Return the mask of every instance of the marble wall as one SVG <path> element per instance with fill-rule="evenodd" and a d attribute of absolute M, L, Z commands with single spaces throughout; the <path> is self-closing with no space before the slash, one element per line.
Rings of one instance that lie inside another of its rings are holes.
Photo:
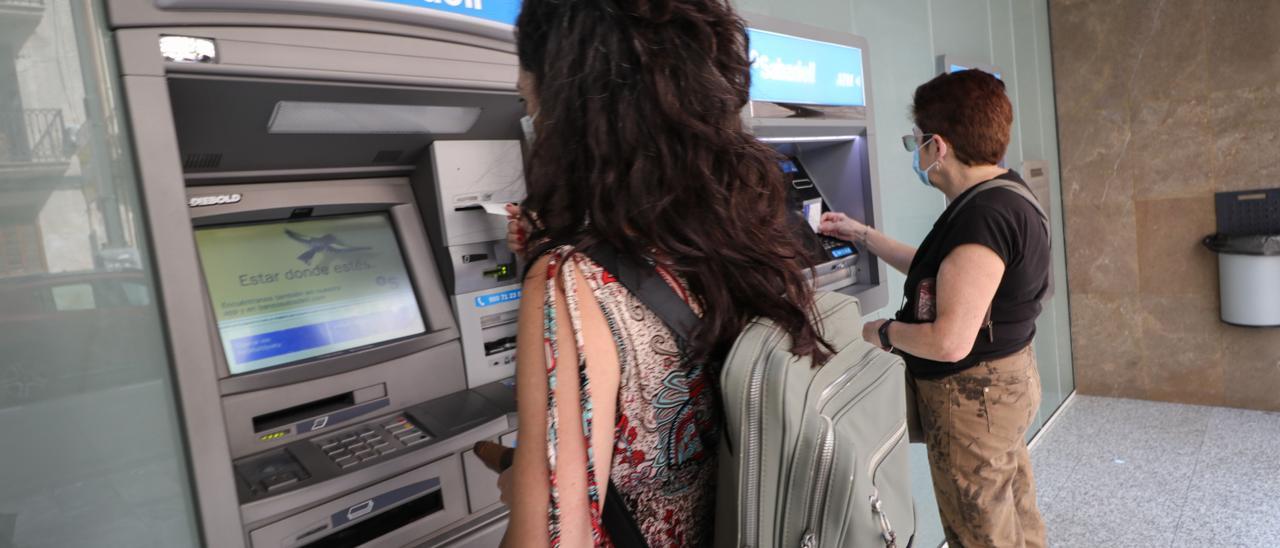
<path fill-rule="evenodd" d="M 1250 329 L 1227 326 L 1218 320 L 1217 258 L 1198 243 L 1215 229 L 1213 192 L 1280 187 L 1280 162 L 1274 149 L 1280 142 L 1280 41 L 1280 0 L 1050 0 L 1050 20 L 1061 161 L 1072 340 L 1077 386 L 1080 393 L 1280 411 L 1280 329 Z"/>

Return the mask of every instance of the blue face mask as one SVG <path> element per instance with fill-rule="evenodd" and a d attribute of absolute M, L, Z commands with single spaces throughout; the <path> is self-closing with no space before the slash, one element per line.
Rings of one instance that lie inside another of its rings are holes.
<path fill-rule="evenodd" d="M 528 145 L 532 145 L 535 137 L 535 128 L 534 124 L 537 114 L 523 116 L 520 120 L 521 127 Z"/>
<path fill-rule="evenodd" d="M 928 172 L 939 164 L 939 161 L 935 161 L 926 168 L 920 168 L 920 150 L 934 139 L 932 137 L 927 141 L 919 145 L 913 152 L 913 169 L 922 183 L 927 186 L 933 186 L 928 177 Z"/>

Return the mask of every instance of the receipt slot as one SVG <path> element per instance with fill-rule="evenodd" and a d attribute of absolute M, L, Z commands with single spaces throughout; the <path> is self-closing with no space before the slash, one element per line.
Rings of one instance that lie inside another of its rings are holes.
<path fill-rule="evenodd" d="M 478 440 L 497 440 L 515 429 L 512 362 L 519 265 L 504 244 L 505 219 L 484 212 L 485 203 L 523 199 L 518 63 L 511 34 L 518 3 L 501 1 L 409 4 L 369 0 L 106 0 L 133 136 L 157 275 L 203 545 L 229 548 L 349 546 L 496 546 L 508 514 L 493 492 L 493 477 L 475 468 L 470 450 Z"/>
<path fill-rule="evenodd" d="M 837 291 L 859 298 L 864 314 L 885 307 L 888 299 L 886 266 L 879 258 L 851 242 L 842 242 L 816 233 L 816 220 L 826 211 L 842 212 L 873 227 L 883 227 L 875 149 L 877 138 L 871 94 L 868 45 L 863 38 L 757 15 L 749 15 L 749 50 L 753 61 L 751 101 L 743 116 L 756 137 L 778 151 L 779 167 L 788 186 L 789 206 L 795 215 L 799 237 L 806 243 L 813 266 L 811 277 L 818 290 Z"/>
<path fill-rule="evenodd" d="M 516 140 L 499 141 L 440 141 L 431 145 L 424 163 L 413 177 L 418 196 L 423 199 L 422 208 L 427 214 L 434 251 L 454 306 L 461 334 L 468 386 L 473 388 L 512 377 L 515 372 L 515 347 L 517 312 L 520 296 L 520 268 L 515 255 L 508 249 L 506 240 L 507 220 L 503 205 L 523 201 L 525 195 L 521 143 Z"/>

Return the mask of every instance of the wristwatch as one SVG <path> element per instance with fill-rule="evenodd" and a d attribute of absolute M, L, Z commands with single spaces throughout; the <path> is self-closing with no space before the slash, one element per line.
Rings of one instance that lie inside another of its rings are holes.
<path fill-rule="evenodd" d="M 895 320 L 890 319 L 886 321 L 879 327 L 878 332 L 881 347 L 892 351 L 894 347 L 890 341 L 889 334 L 889 327 Z"/>

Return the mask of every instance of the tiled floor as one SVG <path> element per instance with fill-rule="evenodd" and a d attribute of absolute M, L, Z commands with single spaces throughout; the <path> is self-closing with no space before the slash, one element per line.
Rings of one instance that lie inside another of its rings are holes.
<path fill-rule="evenodd" d="M 1032 450 L 1040 507 L 1048 527 L 1050 547 L 1280 547 L 1280 414 L 1232 409 L 1083 396 L 1076 396 Z"/>

